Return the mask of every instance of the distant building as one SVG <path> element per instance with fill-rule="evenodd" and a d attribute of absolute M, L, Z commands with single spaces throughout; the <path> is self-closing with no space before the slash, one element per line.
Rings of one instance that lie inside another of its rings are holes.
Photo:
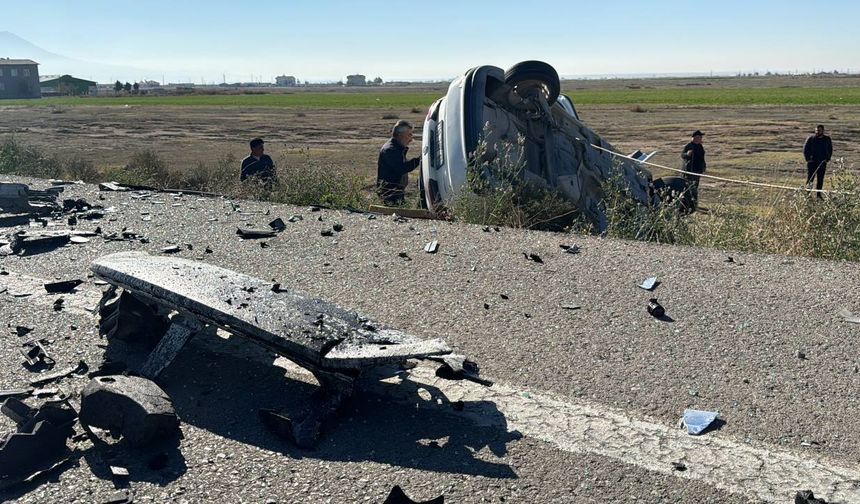
<path fill-rule="evenodd" d="M 348 75 L 347 77 L 346 86 L 367 86 L 366 75 L 356 74 L 354 75 Z"/>
<path fill-rule="evenodd" d="M 28 59 L 20 59 L 0 58 L 0 99 L 31 98 L 41 98 L 38 70 L 38 63 Z"/>
<path fill-rule="evenodd" d="M 70 75 L 63 75 L 61 76 L 45 76 L 40 79 L 41 94 L 44 96 L 76 96 L 93 95 L 97 94 L 97 82 L 76 78 Z"/>
<path fill-rule="evenodd" d="M 275 78 L 277 86 L 288 87 L 293 87 L 297 85 L 297 81 L 295 77 L 291 76 L 282 75 Z"/>

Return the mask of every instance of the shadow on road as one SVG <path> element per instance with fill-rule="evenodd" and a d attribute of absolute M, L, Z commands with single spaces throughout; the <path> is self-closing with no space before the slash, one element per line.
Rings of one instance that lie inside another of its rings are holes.
<path fill-rule="evenodd" d="M 274 355 L 235 336 L 228 341 L 215 336 L 202 336 L 190 342 L 157 382 L 171 395 L 177 412 L 183 422 L 237 441 L 284 454 L 290 457 L 337 461 L 372 461 L 390 465 L 422 469 L 431 471 L 484 476 L 494 478 L 517 478 L 516 473 L 506 464 L 485 460 L 493 455 L 480 453 L 484 447 L 497 457 L 507 454 L 507 443 L 520 438 L 521 434 L 507 432 L 502 414 L 490 403 L 477 406 L 495 416 L 491 427 L 478 426 L 469 420 L 452 414 L 453 405 L 427 403 L 417 395 L 418 384 L 407 381 L 399 385 L 381 384 L 375 387 L 373 394 L 359 391 L 343 409 L 341 416 L 323 435 L 315 450 L 302 450 L 269 432 L 258 418 L 258 409 L 265 408 L 277 410 L 298 408 L 316 388 L 311 377 L 295 376 L 274 364 Z M 415 404 L 406 404 L 387 397 L 386 387 L 399 387 L 396 397 L 403 397 L 406 389 L 415 393 Z M 436 391 L 433 398 L 442 395 Z"/>

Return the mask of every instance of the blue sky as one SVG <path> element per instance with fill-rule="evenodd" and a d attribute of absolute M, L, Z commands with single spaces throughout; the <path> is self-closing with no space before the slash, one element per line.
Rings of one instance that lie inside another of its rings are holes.
<path fill-rule="evenodd" d="M 80 60 L 147 68 L 148 78 L 199 81 L 271 80 L 278 74 L 294 75 L 301 80 L 337 80 L 353 72 L 387 80 L 449 78 L 481 63 L 506 67 L 520 60 L 539 59 L 553 64 L 562 75 L 634 74 L 840 70 L 860 71 L 860 38 L 855 33 L 860 14 L 860 2 L 837 0 L 818 2 L 755 0 L 718 2 L 605 0 L 592 2 L 544 0 L 539 2 L 494 0 L 375 1 L 303 0 L 232 2 L 187 0 L 103 1 L 41 0 L 36 2 L 0 0 L 0 31 L 9 31 L 47 50 Z"/>

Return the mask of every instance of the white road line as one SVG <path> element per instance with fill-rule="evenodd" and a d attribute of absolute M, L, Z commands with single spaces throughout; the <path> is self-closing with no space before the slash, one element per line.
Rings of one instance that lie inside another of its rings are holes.
<path fill-rule="evenodd" d="M 754 446 L 729 439 L 723 431 L 698 437 L 688 435 L 684 430 L 634 418 L 622 411 L 574 400 L 559 401 L 547 393 L 527 391 L 503 384 L 487 388 L 467 381 L 448 381 L 436 377 L 433 369 L 420 366 L 409 371 L 408 381 L 397 377 L 383 380 L 376 391 L 415 404 L 417 391 L 427 405 L 453 411 L 449 402 L 464 401 L 465 407 L 461 414 L 483 425 L 502 427 L 550 443 L 567 452 L 598 454 L 649 470 L 704 482 L 729 492 L 771 501 L 792 502 L 797 490 L 811 489 L 817 497 L 833 502 L 860 503 L 860 466 L 847 467 L 774 447 Z M 672 462 L 681 462 L 688 468 L 681 473 L 673 468 Z M 385 382 L 400 383 L 398 387 L 384 386 Z M 500 415 L 487 406 L 488 402 L 494 404 Z"/>

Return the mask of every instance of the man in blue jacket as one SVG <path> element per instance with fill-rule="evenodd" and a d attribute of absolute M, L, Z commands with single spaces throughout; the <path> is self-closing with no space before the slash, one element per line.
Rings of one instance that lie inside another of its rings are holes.
<path fill-rule="evenodd" d="M 804 147 L 804 157 L 807 163 L 807 185 L 810 185 L 813 179 L 816 178 L 816 189 L 821 190 L 823 186 L 824 177 L 827 164 L 830 160 L 832 155 L 832 142 L 830 137 L 824 134 L 824 125 L 817 125 L 815 134 L 807 138 Z M 819 199 L 823 199 L 821 192 L 815 193 Z"/>
<path fill-rule="evenodd" d="M 383 146 L 379 152 L 378 161 L 377 188 L 378 195 L 383 199 L 385 205 L 399 205 L 403 203 L 405 195 L 405 190 L 408 184 L 408 173 L 416 169 L 420 164 L 420 156 L 407 160 L 408 144 L 413 140 L 413 127 L 408 121 L 400 120 L 392 128 L 391 137 Z"/>

